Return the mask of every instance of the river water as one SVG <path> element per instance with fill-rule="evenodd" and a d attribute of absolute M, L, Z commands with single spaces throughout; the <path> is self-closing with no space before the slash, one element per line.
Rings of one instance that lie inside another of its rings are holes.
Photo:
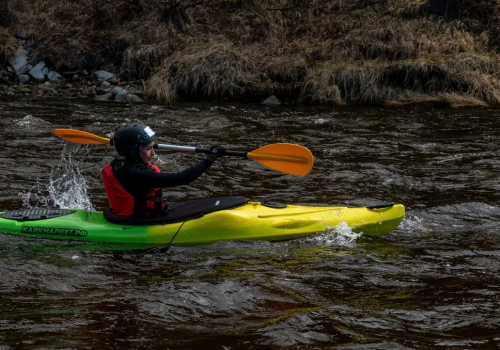
<path fill-rule="evenodd" d="M 123 122 L 139 120 L 152 126 L 163 143 L 208 147 L 216 142 L 234 150 L 252 150 L 269 143 L 288 142 L 307 146 L 315 156 L 315 165 L 309 176 L 297 177 L 267 169 L 252 161 L 225 157 L 189 187 L 178 187 L 167 192 L 170 202 L 211 196 L 238 195 L 287 203 L 355 206 L 397 201 L 405 205 L 408 213 L 399 228 L 384 238 L 355 237 L 346 226 L 309 238 L 281 243 L 253 242 L 226 242 L 196 247 L 166 247 L 137 250 L 124 250 L 98 245 L 0 235 L 0 349 L 332 349 L 494 349 L 500 346 L 500 209 L 500 111 L 487 109 L 458 110 L 424 108 L 274 107 L 242 105 L 167 105 L 99 103 L 71 100 L 13 99 L 0 101 L 0 134 L 3 141 L 0 168 L 0 208 L 5 211 L 20 208 L 62 206 L 102 210 L 107 204 L 99 169 L 114 158 L 110 146 L 72 146 L 52 135 L 53 128 L 82 129 L 108 138 Z M 161 152 L 155 160 L 164 171 L 177 171 L 197 162 L 200 156 L 182 153 Z"/>

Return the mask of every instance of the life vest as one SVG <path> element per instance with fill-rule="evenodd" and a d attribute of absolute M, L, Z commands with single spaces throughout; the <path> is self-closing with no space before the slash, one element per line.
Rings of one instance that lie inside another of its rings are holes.
<path fill-rule="evenodd" d="M 161 212 L 165 205 L 163 201 L 161 188 L 154 188 L 148 193 L 146 197 L 140 197 L 130 194 L 121 184 L 115 176 L 115 172 L 120 170 L 123 166 L 123 160 L 117 159 L 104 167 L 101 172 L 105 188 L 112 212 L 117 215 L 122 216 L 132 216 L 136 217 L 151 216 L 158 216 Z M 151 164 L 146 165 L 138 164 L 132 166 L 147 167 L 160 174 L 161 172 L 157 165 Z"/>

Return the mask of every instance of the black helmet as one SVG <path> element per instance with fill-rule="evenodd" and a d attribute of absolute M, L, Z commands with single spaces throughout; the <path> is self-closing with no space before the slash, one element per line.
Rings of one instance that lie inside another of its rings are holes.
<path fill-rule="evenodd" d="M 126 156 L 134 155 L 150 143 L 156 140 L 155 132 L 150 127 L 143 124 L 134 123 L 136 124 L 129 124 L 125 125 L 117 131 L 115 133 L 112 139 L 112 144 L 119 155 Z"/>

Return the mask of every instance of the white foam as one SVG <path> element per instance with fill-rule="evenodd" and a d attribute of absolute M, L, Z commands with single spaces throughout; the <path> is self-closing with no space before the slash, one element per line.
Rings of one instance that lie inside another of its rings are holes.
<path fill-rule="evenodd" d="M 315 235 L 304 238 L 305 242 L 317 244 L 322 245 L 331 245 L 348 246 L 353 244 L 362 234 L 353 232 L 351 227 L 345 222 L 342 222 L 334 226 L 325 228 L 322 232 Z"/>

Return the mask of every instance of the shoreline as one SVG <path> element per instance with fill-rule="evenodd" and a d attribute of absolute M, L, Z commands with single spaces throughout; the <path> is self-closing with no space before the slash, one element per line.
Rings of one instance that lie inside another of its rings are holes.
<path fill-rule="evenodd" d="M 297 105 L 348 105 L 377 106 L 432 105 L 448 107 L 500 107 L 500 9 L 493 0 L 479 0 L 473 4 L 465 0 L 419 0 L 409 3 L 403 0 L 364 2 L 353 0 L 315 0 L 300 2 L 271 0 L 263 3 L 228 2 L 220 0 L 201 2 L 192 0 L 166 2 L 151 0 L 112 2 L 91 7 L 85 2 L 69 5 L 61 0 L 42 3 L 25 0 L 8 0 L 0 5 L 0 95 L 53 96 L 142 101 L 157 103 L 190 102 L 234 102 Z M 103 71 L 113 78 L 100 78 L 95 75 Z"/>

